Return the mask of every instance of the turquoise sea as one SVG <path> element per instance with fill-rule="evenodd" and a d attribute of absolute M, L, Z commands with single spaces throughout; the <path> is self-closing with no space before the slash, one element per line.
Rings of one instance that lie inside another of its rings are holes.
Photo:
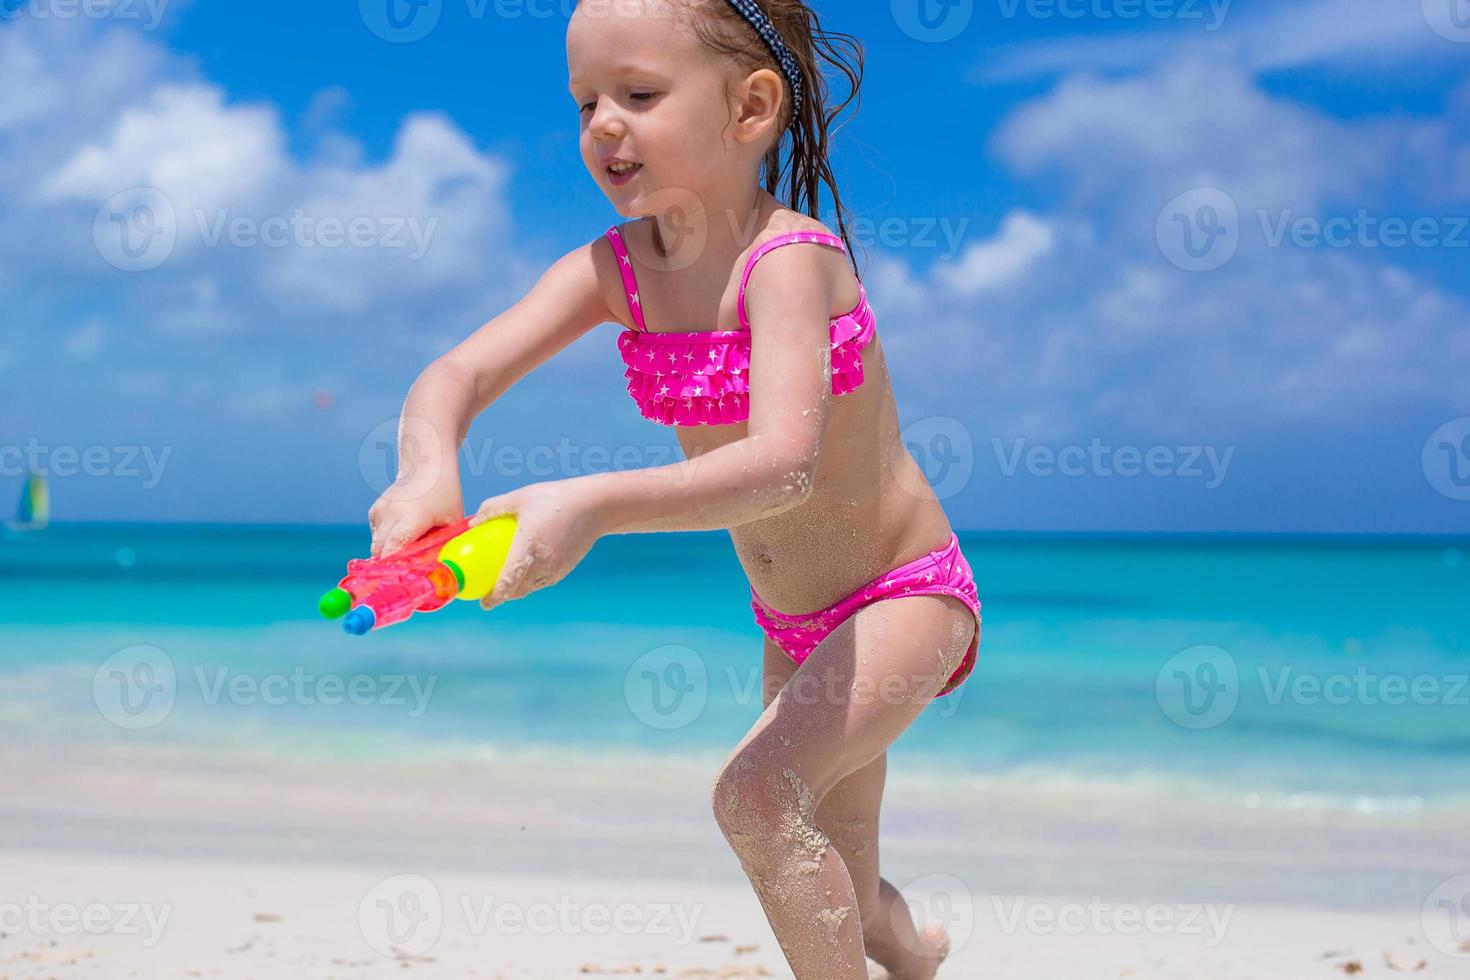
<path fill-rule="evenodd" d="M 468 602 L 361 639 L 316 615 L 316 599 L 368 545 L 361 528 L 77 524 L 0 542 L 0 736 L 13 745 L 130 740 L 193 747 L 221 758 L 235 752 L 325 755 L 355 761 L 530 747 L 583 752 L 621 749 L 723 757 L 758 715 L 761 636 L 750 616 L 745 580 L 723 532 L 606 537 L 563 583 L 487 613 Z M 1017 778 L 1045 786 L 1141 787 L 1173 797 L 1192 794 L 1251 809 L 1452 812 L 1470 808 L 1470 540 L 1085 537 L 960 533 L 961 543 L 977 574 L 985 625 L 979 665 L 960 692 L 935 702 L 893 748 L 892 759 L 954 779 Z"/>

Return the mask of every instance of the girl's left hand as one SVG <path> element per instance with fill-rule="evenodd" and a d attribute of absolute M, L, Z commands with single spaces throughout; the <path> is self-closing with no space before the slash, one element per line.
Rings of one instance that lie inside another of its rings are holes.
<path fill-rule="evenodd" d="M 577 480 L 559 480 L 533 484 L 484 500 L 471 522 L 475 525 L 496 516 L 513 513 L 517 518 L 516 530 L 504 566 L 493 590 L 480 601 L 486 611 L 509 599 L 516 599 L 560 581 L 576 567 L 602 534 L 596 506 Z"/>

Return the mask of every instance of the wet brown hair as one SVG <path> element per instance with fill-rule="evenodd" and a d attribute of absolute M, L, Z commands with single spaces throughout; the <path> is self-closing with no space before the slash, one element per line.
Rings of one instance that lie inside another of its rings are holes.
<path fill-rule="evenodd" d="M 790 86 L 769 48 L 729 0 L 673 0 L 678 5 L 699 13 L 691 19 L 694 33 L 705 46 L 748 72 L 769 67 L 781 77 L 786 96 L 783 102 L 779 136 L 762 162 L 765 190 L 787 208 L 819 220 L 821 184 L 826 184 L 834 202 L 838 236 L 845 242 L 855 275 L 859 272 L 848 233 L 848 216 L 829 162 L 830 138 L 840 127 L 831 125 L 848 105 L 858 101 L 863 72 L 864 46 L 854 35 L 823 30 L 817 12 L 801 0 L 756 0 L 799 64 L 804 85 L 803 107 L 794 117 Z M 821 63 L 829 63 L 847 79 L 849 94 L 835 107 Z M 783 196 L 780 186 L 784 177 L 788 185 Z M 789 140 L 789 154 L 781 152 Z"/>

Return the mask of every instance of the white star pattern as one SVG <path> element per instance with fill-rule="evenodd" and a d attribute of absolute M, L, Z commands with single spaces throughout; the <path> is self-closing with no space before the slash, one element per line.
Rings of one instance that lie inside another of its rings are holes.
<path fill-rule="evenodd" d="M 748 265 L 739 289 L 741 330 L 691 331 L 659 343 L 643 337 L 653 332 L 645 327 L 619 332 L 618 346 L 628 367 L 629 390 L 645 416 L 669 424 L 683 424 L 686 417 L 699 421 L 737 422 L 743 419 L 749 403 L 748 390 L 750 333 L 743 306 L 751 265 L 770 249 L 791 242 L 821 242 L 843 248 L 839 238 L 815 232 L 801 232 L 766 243 Z M 858 322 L 859 330 L 854 336 L 839 340 L 837 332 L 841 318 L 833 318 L 831 344 L 832 394 L 842 395 L 863 384 L 862 360 L 857 353 L 874 334 L 872 319 Z M 630 308 L 641 323 L 641 294 L 633 277 L 631 258 L 622 237 L 614 227 L 607 236 L 615 242 L 621 266 L 629 271 L 623 277 Z M 653 394 L 653 387 L 635 376 L 640 373 L 655 384 L 671 378 L 674 388 L 662 383 Z M 731 365 L 730 351 L 745 354 L 743 366 Z M 730 391 L 720 392 L 721 385 L 713 380 L 723 370 Z M 659 370 L 658 355 L 667 355 L 670 371 Z M 708 355 L 706 366 L 694 367 L 701 350 Z M 675 370 L 680 354 L 687 364 L 683 371 Z M 641 371 L 635 360 L 641 354 L 647 369 Z M 892 589 L 897 583 L 891 579 L 879 584 Z M 933 574 L 924 579 L 925 585 L 933 585 Z M 688 389 L 693 394 L 666 395 Z M 711 384 L 692 384 L 709 378 Z"/>

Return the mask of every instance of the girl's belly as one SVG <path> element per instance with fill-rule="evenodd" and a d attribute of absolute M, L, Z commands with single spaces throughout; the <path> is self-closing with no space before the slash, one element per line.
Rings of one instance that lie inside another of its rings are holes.
<path fill-rule="evenodd" d="M 951 533 L 949 522 L 923 475 L 900 441 L 889 455 L 894 459 L 879 480 L 816 479 L 813 493 L 804 503 L 771 517 L 728 529 L 737 554 L 755 592 L 775 610 L 796 615 L 827 607 L 888 570 L 946 545 Z"/>
<path fill-rule="evenodd" d="M 778 514 L 728 529 L 737 555 L 756 593 L 773 608 L 786 613 L 804 613 L 828 606 L 884 572 L 947 544 L 952 529 L 924 474 L 903 444 L 886 372 L 876 364 L 867 384 L 833 402 L 811 496 L 803 503 Z M 691 458 L 746 435 L 749 427 L 743 424 L 715 427 L 681 427 L 677 434 L 686 455 Z"/>

